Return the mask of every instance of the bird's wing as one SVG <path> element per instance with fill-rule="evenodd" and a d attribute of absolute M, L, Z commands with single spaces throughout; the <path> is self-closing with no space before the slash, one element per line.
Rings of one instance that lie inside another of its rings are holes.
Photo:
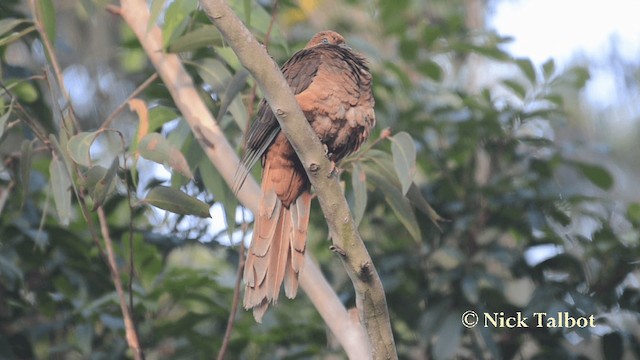
<path fill-rule="evenodd" d="M 370 129 L 375 125 L 374 100 L 371 87 L 372 79 L 364 58 L 347 48 L 333 45 L 319 45 L 314 50 L 321 55 L 322 61 L 311 84 L 303 91 L 296 95 L 296 99 L 309 119 L 314 130 L 330 151 L 329 156 L 333 161 L 338 161 L 350 153 L 357 150 L 369 135 Z"/>
<path fill-rule="evenodd" d="M 276 118 L 267 102 L 262 99 L 257 114 L 256 119 L 252 124 L 245 136 L 246 150 L 241 162 L 243 166 L 240 167 L 236 175 L 235 190 L 239 189 L 246 178 L 249 171 L 261 157 L 280 131 L 280 128 Z M 303 49 L 294 54 L 281 68 L 282 72 L 292 91 L 295 95 L 300 93 L 307 89 L 314 80 L 321 62 L 321 54 L 313 49 Z"/>

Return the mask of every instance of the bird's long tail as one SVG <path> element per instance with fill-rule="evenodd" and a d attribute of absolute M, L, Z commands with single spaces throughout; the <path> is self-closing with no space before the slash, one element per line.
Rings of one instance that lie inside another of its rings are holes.
<path fill-rule="evenodd" d="M 266 189 L 263 181 L 263 196 L 258 213 L 256 217 L 252 242 L 248 253 L 244 271 L 245 293 L 243 304 L 246 309 L 253 309 L 254 318 L 260 323 L 270 303 L 276 303 L 279 295 L 281 285 L 284 281 L 285 294 L 289 298 L 294 298 L 297 292 L 298 284 L 298 277 L 303 267 L 310 208 L 311 196 L 308 191 L 302 192 L 290 206 L 286 207 L 278 197 L 273 189 Z"/>

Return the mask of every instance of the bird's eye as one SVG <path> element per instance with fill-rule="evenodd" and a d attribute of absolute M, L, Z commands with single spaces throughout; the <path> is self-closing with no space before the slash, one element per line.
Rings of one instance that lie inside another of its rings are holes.
<path fill-rule="evenodd" d="M 329 40 L 326 38 L 324 38 L 321 40 L 322 44 L 329 44 Z"/>

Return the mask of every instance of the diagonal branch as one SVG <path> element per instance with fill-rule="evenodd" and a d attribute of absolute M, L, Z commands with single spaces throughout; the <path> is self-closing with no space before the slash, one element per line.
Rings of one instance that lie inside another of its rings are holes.
<path fill-rule="evenodd" d="M 196 91 L 193 82 L 183 67 L 177 55 L 164 53 L 161 30 L 155 25 L 147 32 L 147 24 L 150 18 L 146 0 L 121 0 L 121 10 L 110 7 L 111 11 L 120 14 L 134 32 L 173 98 L 175 103 L 188 123 L 204 151 L 228 184 L 232 185 L 239 162 L 238 157 Z M 351 321 L 348 313 L 316 265 L 308 257 L 300 280 L 300 284 L 332 332 L 344 348 L 350 359 L 368 359 L 368 346 L 364 332 L 359 323 Z M 237 195 L 242 204 L 254 212 L 257 211 L 261 190 L 255 180 L 249 176 Z"/>
<path fill-rule="evenodd" d="M 317 136 L 305 118 L 279 68 L 227 4 L 224 0 L 200 0 L 201 5 L 213 23 L 236 54 L 244 67 L 253 75 L 277 117 L 283 131 L 290 141 L 301 160 L 318 196 L 321 207 L 329 226 L 330 234 L 356 290 L 356 301 L 370 341 L 374 358 L 386 359 L 397 358 L 393 336 L 391 329 L 384 290 L 376 270 L 356 227 L 337 178 L 331 175 L 333 168 Z"/>

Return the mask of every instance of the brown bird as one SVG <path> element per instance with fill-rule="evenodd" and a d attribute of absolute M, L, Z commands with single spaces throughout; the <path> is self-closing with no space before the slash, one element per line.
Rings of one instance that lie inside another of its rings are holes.
<path fill-rule="evenodd" d="M 263 99 L 255 120 L 246 135 L 246 152 L 242 162 L 248 170 L 261 158 L 263 167 L 262 186 L 263 196 L 256 216 L 252 241 L 247 257 L 244 273 L 245 291 L 244 306 L 247 310 L 252 308 L 255 319 L 260 322 L 270 303 L 276 303 L 283 280 L 286 297 L 293 298 L 297 295 L 298 277 L 303 267 L 311 199 L 310 182 L 297 155 L 281 129 L 268 104 Z M 309 123 L 327 149 L 329 159 L 335 163 L 359 148 L 368 137 L 371 129 L 375 125 L 374 102 L 371 87 L 372 78 L 364 58 L 350 49 L 341 35 L 332 31 L 323 31 L 316 34 L 303 49 L 294 54 L 281 69 Z M 241 185 L 247 175 L 247 170 L 241 170 L 237 184 Z"/>

